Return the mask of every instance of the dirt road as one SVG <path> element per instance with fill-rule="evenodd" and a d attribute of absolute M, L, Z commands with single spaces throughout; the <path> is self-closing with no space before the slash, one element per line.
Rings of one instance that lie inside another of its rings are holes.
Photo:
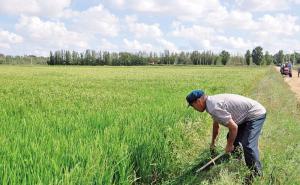
<path fill-rule="evenodd" d="M 295 70 L 293 70 L 292 74 L 292 78 L 286 77 L 284 77 L 284 81 L 289 84 L 289 85 L 291 89 L 296 95 L 296 96 L 300 103 L 300 76 L 298 79 L 298 72 Z M 279 73 L 280 69 L 279 67 L 278 67 L 276 67 Z"/>

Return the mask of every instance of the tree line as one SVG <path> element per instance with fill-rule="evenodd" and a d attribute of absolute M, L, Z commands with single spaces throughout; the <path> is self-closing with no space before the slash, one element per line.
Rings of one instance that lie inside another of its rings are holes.
<path fill-rule="evenodd" d="M 268 65 L 272 64 L 272 63 L 277 65 L 282 64 L 286 62 L 291 62 L 294 64 L 300 64 L 300 53 L 295 52 L 291 54 L 284 54 L 283 50 L 279 50 L 278 52 L 273 55 L 269 54 L 269 53 L 267 50 L 264 55 L 263 50 L 263 48 L 259 46 L 255 48 L 254 48 L 251 54 L 250 50 L 247 50 L 245 56 L 245 60 L 247 65 L 250 65 L 251 60 L 254 64 L 259 65 L 265 64 Z"/>
<path fill-rule="evenodd" d="M 103 65 L 122 66 L 145 65 L 216 65 L 219 63 L 226 65 L 230 59 L 230 54 L 226 51 L 222 51 L 221 54 L 216 54 L 210 51 L 206 51 L 200 52 L 201 51 L 183 52 L 177 53 L 166 50 L 162 53 L 150 52 L 151 53 L 141 52 L 134 53 L 124 52 L 115 52 L 101 51 L 97 52 L 93 50 L 87 50 L 81 53 L 74 51 L 62 50 L 58 50 L 60 51 L 50 52 L 50 56 L 48 61 L 48 65 Z"/>
<path fill-rule="evenodd" d="M 161 53 L 151 52 L 150 53 L 144 52 L 131 53 L 127 52 L 115 52 L 87 50 L 83 52 L 79 52 L 66 50 L 59 50 L 54 52 L 50 51 L 50 57 L 38 57 L 33 55 L 15 56 L 0 54 L 0 64 L 37 64 L 60 65 L 94 65 L 92 66 L 101 65 L 122 66 L 145 65 L 260 65 L 281 64 L 287 61 L 291 61 L 295 64 L 300 64 L 300 53 L 295 52 L 290 54 L 284 54 L 283 50 L 280 50 L 272 56 L 268 51 L 264 52 L 262 47 L 258 46 L 251 51 L 248 49 L 244 55 L 231 55 L 228 51 L 224 50 L 220 53 L 215 53 L 211 51 L 197 51 L 185 52 L 183 51 L 178 53 L 167 50 Z"/>
<path fill-rule="evenodd" d="M 0 54 L 0 64 L 20 65 L 34 65 L 36 64 L 47 65 L 47 61 L 49 60 L 49 57 L 43 57 L 32 55 L 16 56 Z"/>
<path fill-rule="evenodd" d="M 49 65 L 107 65 L 118 66 L 122 65 L 126 66 L 137 65 L 147 65 L 162 64 L 169 65 L 180 64 L 209 65 L 216 64 L 217 62 L 222 56 L 217 55 L 210 51 L 198 52 L 200 51 L 187 52 L 183 52 L 177 53 L 166 50 L 162 53 L 158 53 L 152 52 L 148 53 L 144 52 L 131 53 L 127 52 L 115 52 L 101 51 L 97 52 L 93 50 L 86 50 L 85 52 L 79 53 L 75 51 L 59 50 L 60 51 L 50 52 L 50 56 L 48 62 Z M 223 60 L 229 60 L 229 57 L 228 57 Z"/>
<path fill-rule="evenodd" d="M 248 65 L 252 64 L 257 65 L 262 65 L 279 64 L 289 60 L 295 63 L 300 63 L 300 53 L 288 54 L 284 54 L 282 50 L 272 56 L 268 51 L 264 52 L 262 47 L 258 46 L 251 51 L 247 50 L 244 56 L 235 55 L 231 56 L 229 52 L 224 50 L 218 54 L 211 51 L 204 51 L 180 52 L 178 53 L 167 50 L 161 53 L 152 52 L 148 53 L 144 52 L 131 53 L 127 52 L 115 52 L 101 51 L 97 52 L 93 50 L 88 50 L 80 53 L 75 51 L 61 50 L 53 52 L 51 50 L 49 59 L 47 62 L 48 65 L 94 65 L 92 66 L 101 65 L 123 66 L 146 65 L 228 65 L 226 64 L 235 65 Z"/>

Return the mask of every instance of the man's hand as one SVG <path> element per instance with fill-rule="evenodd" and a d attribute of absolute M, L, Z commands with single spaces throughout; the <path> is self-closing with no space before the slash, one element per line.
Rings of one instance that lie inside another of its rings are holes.
<path fill-rule="evenodd" d="M 210 153 L 212 158 L 216 156 L 217 156 L 216 145 L 213 143 L 211 143 L 210 146 Z"/>
<path fill-rule="evenodd" d="M 216 146 L 215 143 L 211 143 L 210 146 L 211 151 L 213 148 L 214 150 Z"/>
<path fill-rule="evenodd" d="M 210 148 L 212 148 L 210 149 L 215 148 L 216 139 L 219 133 L 219 125 L 215 120 L 213 123 L 212 136 L 212 138 Z"/>
<path fill-rule="evenodd" d="M 225 150 L 226 153 L 229 153 L 233 151 L 234 149 L 234 145 L 232 144 L 227 144 Z"/>
<path fill-rule="evenodd" d="M 228 153 L 233 151 L 234 150 L 234 146 L 233 144 L 237 135 L 238 129 L 238 127 L 236 123 L 231 119 L 230 118 L 229 124 L 228 122 L 227 126 L 229 130 L 229 133 L 227 141 L 227 144 L 225 148 L 225 152 Z"/>

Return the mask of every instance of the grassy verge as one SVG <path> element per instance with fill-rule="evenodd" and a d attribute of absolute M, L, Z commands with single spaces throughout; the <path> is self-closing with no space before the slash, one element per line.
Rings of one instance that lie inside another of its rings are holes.
<path fill-rule="evenodd" d="M 284 83 L 280 75 L 278 75 L 277 71 L 270 69 L 267 74 L 259 80 L 255 84 L 248 92 L 249 96 L 259 101 L 266 107 L 268 112 L 267 117 L 260 140 L 260 150 L 261 158 L 264 168 L 264 177 L 255 179 L 254 184 L 259 184 L 263 185 L 268 184 L 284 184 L 288 185 L 293 184 L 300 184 L 300 165 L 300 154 L 300 106 L 293 94 L 289 89 L 288 85 Z M 173 181 L 166 182 L 165 184 L 213 184 L 217 185 L 234 184 L 241 184 L 249 173 L 249 171 L 241 161 L 232 159 L 232 160 L 215 166 L 209 171 L 199 173 L 198 175 L 188 173 L 192 168 L 197 166 L 204 158 L 208 158 L 210 152 L 206 151 L 198 155 L 199 157 L 191 161 Z M 224 143 L 225 139 L 221 137 Z"/>

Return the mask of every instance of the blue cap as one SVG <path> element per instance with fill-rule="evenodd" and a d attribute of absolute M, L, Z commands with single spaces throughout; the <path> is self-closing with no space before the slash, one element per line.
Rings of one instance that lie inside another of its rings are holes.
<path fill-rule="evenodd" d="M 187 102 L 188 102 L 189 106 L 191 106 L 193 102 L 194 102 L 203 95 L 204 95 L 204 91 L 200 90 L 194 90 L 188 94 L 186 98 Z"/>

